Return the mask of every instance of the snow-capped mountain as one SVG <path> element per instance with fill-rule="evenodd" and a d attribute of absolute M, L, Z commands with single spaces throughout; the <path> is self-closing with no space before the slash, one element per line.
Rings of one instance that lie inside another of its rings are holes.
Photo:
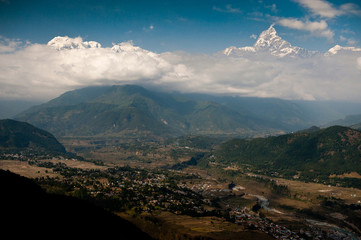
<path fill-rule="evenodd" d="M 335 46 L 329 49 L 325 54 L 325 56 L 330 56 L 343 53 L 357 53 L 361 54 L 361 48 L 351 47 L 343 47 L 339 45 L 335 45 Z"/>
<path fill-rule="evenodd" d="M 143 54 L 156 55 L 158 55 L 154 53 L 147 50 L 141 48 L 137 46 L 134 46 L 132 42 L 131 41 L 127 42 L 122 42 L 118 44 L 114 44 L 112 48 L 110 49 L 117 53 L 126 52 L 136 53 Z"/>
<path fill-rule="evenodd" d="M 268 29 L 262 32 L 253 46 L 249 46 L 238 48 L 233 46 L 225 49 L 223 52 L 224 55 L 229 56 L 247 56 L 254 55 L 258 53 L 269 53 L 272 55 L 283 58 L 287 56 L 290 57 L 303 57 L 312 56 L 318 52 L 309 51 L 305 49 L 295 46 L 293 46 L 288 42 L 284 40 L 279 36 L 278 37 L 277 33 L 275 29 L 272 24 Z"/>
<path fill-rule="evenodd" d="M 95 41 L 83 41 L 82 37 L 71 38 L 67 36 L 63 37 L 58 36 L 49 41 L 47 45 L 58 50 L 63 50 L 86 49 L 92 49 L 90 48 L 98 49 L 102 48 L 101 44 Z M 154 56 L 158 55 L 154 53 L 133 45 L 134 44 L 130 41 L 128 42 L 124 42 L 117 44 L 112 44 L 114 45 L 110 49 L 116 53 L 132 53 L 154 55 Z"/>
<path fill-rule="evenodd" d="M 97 48 L 101 48 L 101 44 L 97 42 L 93 41 L 83 41 L 81 37 L 71 38 L 67 36 L 63 37 L 58 36 L 49 41 L 47 45 L 52 47 L 58 50 L 69 49 L 78 49 Z"/>

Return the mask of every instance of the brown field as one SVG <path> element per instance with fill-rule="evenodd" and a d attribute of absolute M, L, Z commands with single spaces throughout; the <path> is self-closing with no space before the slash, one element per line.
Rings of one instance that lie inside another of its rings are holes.
<path fill-rule="evenodd" d="M 337 174 L 330 175 L 331 179 L 332 177 L 343 178 L 356 178 L 361 179 L 361 175 L 356 172 L 349 172 L 351 173 L 346 173 L 342 175 L 335 175 Z"/>
<path fill-rule="evenodd" d="M 177 215 L 167 212 L 160 212 L 157 214 L 144 214 L 138 217 L 132 217 L 125 213 L 117 213 L 122 217 L 134 223 L 144 231 L 151 233 L 152 237 L 159 239 L 179 239 L 180 235 L 186 239 L 212 239 L 216 240 L 251 239 L 263 239 L 267 240 L 273 238 L 266 234 L 259 231 L 252 231 L 244 228 L 243 226 L 228 222 L 223 219 L 215 217 L 202 217 L 196 218 L 183 215 Z"/>
<path fill-rule="evenodd" d="M 154 168 L 167 166 L 176 164 L 177 163 L 187 161 L 199 150 L 195 149 L 185 148 L 172 145 L 164 145 L 152 142 L 144 142 L 140 143 L 128 142 L 107 141 L 85 139 L 61 139 L 62 144 L 66 147 L 67 151 L 73 152 L 77 152 L 78 155 L 87 159 L 100 160 L 106 163 L 120 166 L 124 166 Z"/>
<path fill-rule="evenodd" d="M 348 204 L 355 204 L 361 202 L 361 189 L 352 188 L 348 188 L 325 185 L 317 183 L 307 183 L 299 181 L 282 179 L 277 179 L 278 183 L 281 184 L 287 185 L 291 191 L 291 194 L 298 194 L 301 201 L 302 200 L 311 200 L 315 201 L 316 198 L 320 196 L 327 197 L 332 197 L 344 200 Z"/>
<path fill-rule="evenodd" d="M 8 170 L 15 173 L 29 178 L 46 177 L 46 176 L 53 177 L 60 177 L 60 175 L 56 173 L 55 173 L 50 169 L 39 167 L 33 165 L 29 165 L 28 162 L 21 161 L 15 160 L 0 160 L 0 169 L 7 170 Z"/>
<path fill-rule="evenodd" d="M 11 160 L 0 160 L 0 169 L 7 170 L 26 177 L 30 178 L 47 177 L 45 176 L 52 177 L 61 177 L 59 173 L 54 173 L 51 169 L 43 167 L 39 167 L 35 165 L 30 165 L 27 161 Z M 102 166 L 98 166 L 93 163 L 75 160 L 61 159 L 57 159 L 53 159 L 45 160 L 37 160 L 40 161 L 57 163 L 59 162 L 63 163 L 70 167 L 74 168 L 89 169 L 105 169 L 108 167 Z"/>

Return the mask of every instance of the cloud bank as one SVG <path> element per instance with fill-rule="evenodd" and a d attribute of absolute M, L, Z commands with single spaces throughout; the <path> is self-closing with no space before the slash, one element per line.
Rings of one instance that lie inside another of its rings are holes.
<path fill-rule="evenodd" d="M 17 50 L 11 48 L 0 54 L 0 98 L 49 100 L 56 97 L 66 91 L 92 85 L 137 84 L 156 87 L 160 89 L 185 92 L 195 92 L 225 94 L 230 94 L 243 96 L 274 97 L 286 99 L 323 100 L 340 100 L 361 101 L 361 97 L 359 93 L 361 89 L 361 52 L 351 52 L 345 51 L 327 55 L 320 54 L 307 58 L 293 58 L 283 59 L 268 55 L 257 55 L 250 57 L 227 57 L 221 54 L 209 55 L 193 54 L 182 52 L 169 52 L 157 54 L 134 45 L 132 42 L 124 42 L 108 47 L 102 47 L 99 43 L 91 41 L 87 42 L 80 38 L 56 37 L 46 45 L 38 44 L 27 44 Z"/>

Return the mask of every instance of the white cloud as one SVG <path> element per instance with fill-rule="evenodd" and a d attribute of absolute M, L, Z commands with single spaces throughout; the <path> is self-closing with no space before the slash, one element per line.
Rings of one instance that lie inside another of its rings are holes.
<path fill-rule="evenodd" d="M 2 73 L 0 77 L 0 97 L 25 98 L 35 98 L 40 96 L 44 98 L 51 98 L 60 93 L 69 89 L 90 85 L 119 83 L 126 82 L 138 82 L 146 79 L 149 81 L 159 78 L 169 71 L 173 71 L 174 66 L 170 65 L 157 54 L 140 48 L 135 46 L 130 42 L 120 43 L 110 48 L 94 47 L 84 48 L 83 45 L 88 45 L 87 42 L 79 41 L 79 38 L 70 39 L 68 38 L 64 45 L 59 44 L 65 40 L 60 38 L 56 44 L 48 45 L 33 44 L 23 49 L 10 54 L 0 54 L 0 70 Z"/>
<path fill-rule="evenodd" d="M 257 35 L 255 34 L 253 34 L 249 37 L 252 39 L 257 39 Z"/>
<path fill-rule="evenodd" d="M 356 40 L 352 38 L 347 38 L 342 35 L 341 34 L 339 38 L 341 42 L 345 42 L 348 44 L 346 45 L 353 46 L 357 44 L 357 40 Z"/>
<path fill-rule="evenodd" d="M 273 5 L 265 5 L 265 9 L 266 8 L 270 9 L 273 13 L 277 13 L 278 11 L 275 3 L 271 4 Z"/>
<path fill-rule="evenodd" d="M 128 83 L 158 86 L 159 90 L 162 88 L 186 92 L 224 93 L 246 96 L 271 97 L 290 99 L 337 99 L 361 101 L 360 90 L 361 53 L 356 52 L 352 55 L 345 54 L 328 56 L 319 55 L 309 58 L 287 60 L 265 55 L 256 55 L 252 57 L 242 57 L 236 58 L 221 56 L 198 55 L 182 52 L 157 54 L 133 45 L 132 41 L 115 44 L 112 48 L 90 46 L 86 48 L 58 48 L 53 46 L 34 44 L 25 47 L 17 51 L 0 55 L 0 98 L 49 99 L 56 97 L 65 91 L 91 85 L 104 85 Z M 75 38 L 68 40 L 77 42 L 80 47 L 88 43 Z"/>
<path fill-rule="evenodd" d="M 318 15 L 322 17 L 331 18 L 341 15 L 341 11 L 338 10 L 332 6 L 332 4 L 326 1 L 322 0 L 294 0 L 299 3 L 304 7 L 309 9 L 313 14 Z"/>
<path fill-rule="evenodd" d="M 298 19 L 290 18 L 284 18 L 279 20 L 278 22 L 280 25 L 295 29 L 308 31 L 314 35 L 324 37 L 332 41 L 335 33 L 330 29 L 328 27 L 327 21 L 336 17 L 343 15 L 354 15 L 361 16 L 361 10 L 359 6 L 353 3 L 346 3 L 339 6 L 335 6 L 331 3 L 325 0 L 293 0 L 311 12 L 311 16 L 315 18 L 318 19 L 322 19 L 319 21 L 309 21 L 308 19 L 310 16 L 308 16 L 306 21 L 302 21 Z"/>
<path fill-rule="evenodd" d="M 147 27 L 143 27 L 143 31 L 148 32 L 152 31 L 153 29 L 154 31 L 155 26 L 152 24 Z"/>
<path fill-rule="evenodd" d="M 356 45 L 357 41 L 354 39 L 348 39 L 347 42 L 347 44 L 353 46 L 351 45 Z"/>
<path fill-rule="evenodd" d="M 329 29 L 328 30 L 328 25 L 326 21 L 325 20 L 317 21 L 311 22 L 313 21 L 308 21 L 308 20 L 304 22 L 297 19 L 291 18 L 282 18 L 284 19 L 279 19 L 277 22 L 278 24 L 289 28 L 300 30 L 308 31 L 313 34 L 317 36 L 325 37 L 326 38 L 331 39 L 334 37 L 334 33 Z"/>
<path fill-rule="evenodd" d="M 360 70 L 361 70 L 361 57 L 357 58 L 357 65 Z"/>
<path fill-rule="evenodd" d="M 361 10 L 359 6 L 355 4 L 351 3 L 348 3 L 344 4 L 340 6 L 340 10 L 344 15 L 351 14 L 359 16 L 361 16 Z"/>
<path fill-rule="evenodd" d="M 229 13 L 242 13 L 242 11 L 238 8 L 234 8 L 229 4 L 228 4 L 224 7 L 226 8 L 221 8 L 214 6 L 213 5 L 213 10 L 220 12 Z"/>
<path fill-rule="evenodd" d="M 20 40 L 16 39 L 9 39 L 2 36 L 0 36 L 0 53 L 7 53 L 15 51 L 19 46 L 23 44 Z"/>
<path fill-rule="evenodd" d="M 341 15 L 345 15 L 349 14 L 361 16 L 361 10 L 358 5 L 351 3 L 346 3 L 339 6 L 339 8 L 335 7 L 334 5 L 327 1 L 323 0 L 294 0 L 303 6 L 304 7 L 310 10 L 314 15 L 326 18 L 333 18 Z"/>

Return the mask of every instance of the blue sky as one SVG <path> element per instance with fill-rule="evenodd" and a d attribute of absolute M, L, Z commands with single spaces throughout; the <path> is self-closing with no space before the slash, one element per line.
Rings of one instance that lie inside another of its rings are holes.
<path fill-rule="evenodd" d="M 224 49 L 230 46 L 249 46 L 253 44 L 257 35 L 274 23 L 278 34 L 293 45 L 302 47 L 311 50 L 325 51 L 337 44 L 344 46 L 361 46 L 361 0 L 332 1 L 282 0 L 277 1 L 257 0 L 227 1 L 211 0 L 135 1 L 108 1 L 81 0 L 43 1 L 0 0 L 0 35 L 4 38 L 43 44 L 49 41 L 56 36 L 82 37 L 86 41 L 96 41 L 105 46 L 111 46 L 112 44 L 131 40 L 138 46 L 159 53 L 169 51 L 182 50 L 188 52 L 213 53 Z"/>

